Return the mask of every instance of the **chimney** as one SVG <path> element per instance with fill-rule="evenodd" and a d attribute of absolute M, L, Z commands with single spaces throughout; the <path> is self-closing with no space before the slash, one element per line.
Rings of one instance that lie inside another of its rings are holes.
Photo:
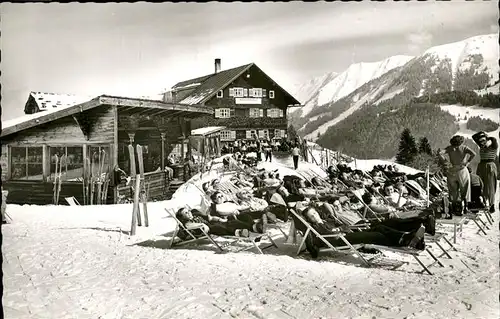
<path fill-rule="evenodd" d="M 215 73 L 217 73 L 221 71 L 221 60 L 222 59 L 218 58 L 216 59 L 215 60 Z"/>

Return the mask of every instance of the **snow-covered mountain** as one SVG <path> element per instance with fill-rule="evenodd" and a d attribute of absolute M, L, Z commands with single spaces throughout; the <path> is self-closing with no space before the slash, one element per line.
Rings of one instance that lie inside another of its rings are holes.
<path fill-rule="evenodd" d="M 346 70 L 339 74 L 335 73 L 328 73 L 319 77 L 314 78 L 296 89 L 295 95 L 303 102 L 305 106 L 295 112 L 300 112 L 300 116 L 306 116 L 317 106 L 319 106 L 334 102 L 346 96 L 364 84 L 379 77 L 389 71 L 405 64 L 413 58 L 412 56 L 397 55 L 377 62 L 365 62 L 352 64 Z"/>
<path fill-rule="evenodd" d="M 323 134 L 331 127 L 350 116 L 362 107 L 392 102 L 402 104 L 407 103 L 414 97 L 455 90 L 458 91 L 473 90 L 485 92 L 490 87 L 494 87 L 499 82 L 498 49 L 498 34 L 489 34 L 472 37 L 458 42 L 432 47 L 418 57 L 397 56 L 373 64 L 363 63 L 351 66 L 327 84 L 318 90 L 316 102 L 312 105 L 306 105 L 299 116 L 290 116 L 292 122 L 300 134 L 313 141 Z"/>

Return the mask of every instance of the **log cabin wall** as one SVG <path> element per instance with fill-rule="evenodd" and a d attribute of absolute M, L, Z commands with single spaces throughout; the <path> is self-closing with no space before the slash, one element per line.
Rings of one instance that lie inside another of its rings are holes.
<path fill-rule="evenodd" d="M 107 159 L 104 163 L 111 164 L 113 146 L 114 142 L 114 112 L 112 107 L 101 106 L 73 116 L 69 116 L 27 129 L 2 138 L 2 172 L 3 188 L 9 191 L 7 203 L 28 204 L 51 204 L 53 193 L 53 174 L 56 166 L 51 161 L 51 153 L 63 151 L 69 155 L 71 150 L 75 166 L 72 171 L 74 176 L 70 176 L 69 168 L 66 175 L 67 180 L 63 180 L 60 196 L 60 203 L 64 204 L 64 197 L 73 196 L 82 203 L 83 192 L 82 183 L 77 179 L 83 175 L 84 165 L 84 157 L 102 147 L 107 150 Z M 13 164 L 13 153 L 22 153 L 22 147 L 26 148 L 26 157 L 22 163 L 15 165 L 22 167 L 26 161 L 26 169 L 21 170 L 21 175 L 26 174 L 25 178 L 18 178 L 19 174 L 12 174 L 15 168 Z M 113 192 L 108 192 L 108 201 L 113 202 Z M 30 170 L 40 174 L 29 174 Z M 84 150 L 84 145 L 89 146 Z"/>

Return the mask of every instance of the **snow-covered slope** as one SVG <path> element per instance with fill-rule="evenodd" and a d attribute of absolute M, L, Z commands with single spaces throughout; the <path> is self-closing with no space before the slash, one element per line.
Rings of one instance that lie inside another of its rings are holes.
<path fill-rule="evenodd" d="M 423 57 L 428 58 L 432 57 L 439 61 L 448 60 L 451 64 L 451 71 L 453 80 L 452 85 L 452 91 L 454 88 L 454 83 L 458 72 L 468 70 L 472 68 L 474 72 L 486 72 L 491 76 L 490 83 L 494 83 L 499 77 L 498 73 L 499 69 L 498 60 L 499 56 L 498 49 L 498 34 L 489 34 L 476 36 L 457 42 L 433 47 L 424 52 Z M 480 55 L 482 62 L 474 59 Z"/>
<path fill-rule="evenodd" d="M 307 116 L 315 107 L 335 102 L 351 93 L 367 82 L 379 77 L 389 71 L 405 64 L 413 58 L 412 56 L 397 55 L 377 62 L 365 62 L 352 64 L 346 70 L 339 74 L 335 73 L 328 73 L 319 77 L 313 78 L 301 86 L 297 86 L 294 93 L 305 106 L 301 109 L 297 109 L 301 116 Z"/>
<path fill-rule="evenodd" d="M 319 76 L 315 77 L 304 83 L 300 83 L 295 85 L 294 90 L 293 88 L 294 95 L 301 103 L 305 105 L 309 103 L 313 99 L 317 96 L 318 92 L 323 87 L 337 76 L 338 74 L 334 72 L 329 72 Z"/>
<path fill-rule="evenodd" d="M 323 105 L 332 102 L 334 102 L 348 95 L 364 84 L 379 77 L 389 71 L 395 68 L 403 65 L 410 61 L 413 57 L 411 56 L 397 55 L 381 61 L 369 63 L 361 63 L 353 64 L 345 71 L 340 74 L 334 79 L 322 88 L 318 97 L 318 105 Z"/>
<path fill-rule="evenodd" d="M 484 108 L 473 106 L 449 105 L 440 105 L 441 109 L 448 112 L 456 117 L 459 125 L 459 131 L 456 133 L 468 138 L 471 138 L 475 131 L 467 129 L 467 120 L 471 117 L 479 117 L 484 119 L 488 119 L 492 121 L 500 124 L 500 109 Z M 488 132 L 491 136 L 497 137 L 499 136 L 500 128 L 494 131 Z"/>

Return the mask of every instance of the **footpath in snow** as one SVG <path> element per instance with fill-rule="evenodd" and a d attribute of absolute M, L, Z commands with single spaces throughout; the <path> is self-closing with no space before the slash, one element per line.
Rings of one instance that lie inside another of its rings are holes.
<path fill-rule="evenodd" d="M 189 247 L 182 249 L 167 249 L 168 235 L 174 228 L 174 221 L 164 212 L 165 207 L 178 205 L 178 200 L 149 203 L 150 228 L 138 227 L 137 236 L 129 237 L 132 205 L 118 205 L 77 207 L 61 206 L 30 206 L 8 205 L 6 209 L 15 222 L 3 226 L 3 305 L 5 318 L 100 318 L 104 319 L 123 318 L 341 318 L 499 318 L 499 274 L 498 227 L 492 227 L 487 236 L 476 234 L 476 227 L 471 223 L 464 226 L 464 230 L 456 245 L 458 252 L 452 252 L 453 260 L 443 259 L 444 268 L 434 267 L 434 276 L 416 273 L 419 269 L 410 258 L 410 263 L 396 271 L 380 268 L 363 268 L 355 260 L 347 261 L 323 253 L 318 260 L 311 261 L 307 253 L 295 258 L 296 247 L 278 241 L 280 247 L 261 255 L 252 252 L 218 254 L 205 246 Z M 285 172 L 293 170 L 277 163 L 261 163 L 262 167 L 279 169 Z M 498 212 L 494 218 L 498 223 Z"/>

